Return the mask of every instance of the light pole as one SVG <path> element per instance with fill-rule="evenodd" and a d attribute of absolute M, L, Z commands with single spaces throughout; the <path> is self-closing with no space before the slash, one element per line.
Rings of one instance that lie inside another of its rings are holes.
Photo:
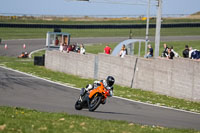
<path fill-rule="evenodd" d="M 161 21 L 162 7 L 162 0 L 158 0 L 158 9 L 157 14 L 156 27 L 155 42 L 155 57 L 158 57 L 159 55 L 160 40 L 160 35 L 161 25 Z"/>
<path fill-rule="evenodd" d="M 146 36 L 145 41 L 146 39 L 145 44 L 145 56 L 147 53 L 147 45 L 149 41 L 149 23 L 150 9 L 150 0 L 148 0 L 147 14 L 147 18 L 146 29 Z"/>

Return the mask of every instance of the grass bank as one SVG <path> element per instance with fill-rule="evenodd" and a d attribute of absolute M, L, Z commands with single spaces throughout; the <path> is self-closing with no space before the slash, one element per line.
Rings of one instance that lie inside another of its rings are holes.
<path fill-rule="evenodd" d="M 96 132 L 97 133 L 199 133 L 199 132 L 195 130 L 183 129 L 167 128 L 156 126 L 152 126 L 140 125 L 123 121 L 107 120 L 100 120 L 93 118 L 75 115 L 69 115 L 65 113 L 53 113 L 41 112 L 34 110 L 30 110 L 19 108 L 4 107 L 0 107 L 0 132 L 3 133 L 12 133 L 10 132 L 17 133 L 41 133 L 39 132 L 52 133 L 92 133 Z"/>
<path fill-rule="evenodd" d="M 37 28 L 39 29 L 33 28 L 4 28 L 0 27 L 0 38 L 2 38 L 2 40 L 15 39 L 25 39 L 42 38 L 46 38 L 46 33 L 49 31 L 53 31 L 53 29 L 43 28 Z M 70 33 L 72 37 L 129 37 L 130 29 L 62 29 L 61 28 L 62 32 L 66 32 Z M 196 35 L 200 35 L 200 28 L 194 28 L 190 27 L 192 28 L 162 28 L 161 31 L 161 36 L 177 36 Z M 133 37 L 138 37 L 145 36 L 146 30 L 147 29 L 132 29 Z M 150 30 L 149 28 L 149 36 L 155 36 L 155 28 L 151 28 Z"/>

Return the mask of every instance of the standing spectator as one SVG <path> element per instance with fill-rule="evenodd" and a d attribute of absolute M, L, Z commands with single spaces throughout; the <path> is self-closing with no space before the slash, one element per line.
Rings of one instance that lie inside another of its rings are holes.
<path fill-rule="evenodd" d="M 153 57 L 153 49 L 151 45 L 151 44 L 148 45 L 149 51 L 147 54 L 148 55 L 143 56 L 146 58 L 149 58 Z"/>
<path fill-rule="evenodd" d="M 56 37 L 55 43 L 56 47 L 59 43 L 58 37 Z"/>
<path fill-rule="evenodd" d="M 106 54 L 110 54 L 112 50 L 111 49 L 107 44 L 106 47 L 104 49 L 104 53 Z"/>
<path fill-rule="evenodd" d="M 59 48 L 60 52 L 63 52 L 64 46 L 64 44 L 60 43 L 60 47 Z"/>
<path fill-rule="evenodd" d="M 85 49 L 83 44 L 81 44 L 80 47 L 80 54 L 85 54 Z"/>
<path fill-rule="evenodd" d="M 162 53 L 161 57 L 167 57 L 168 55 L 168 48 L 166 43 L 164 44 L 163 45 L 164 49 Z"/>
<path fill-rule="evenodd" d="M 168 48 L 168 54 L 167 58 L 169 59 L 173 59 L 174 55 L 176 55 L 172 52 L 171 48 Z"/>
<path fill-rule="evenodd" d="M 119 55 L 122 59 L 127 53 L 127 50 L 125 46 L 126 45 L 123 45 L 120 51 Z"/>
<path fill-rule="evenodd" d="M 183 52 L 183 57 L 185 58 L 189 58 L 189 49 L 188 45 L 185 45 L 185 50 Z"/>

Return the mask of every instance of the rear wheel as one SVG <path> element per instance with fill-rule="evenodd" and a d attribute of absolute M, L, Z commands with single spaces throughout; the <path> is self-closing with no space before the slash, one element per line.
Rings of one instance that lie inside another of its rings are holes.
<path fill-rule="evenodd" d="M 89 111 L 93 111 L 100 105 L 102 98 L 102 96 L 97 94 L 96 94 L 90 99 L 89 106 Z"/>

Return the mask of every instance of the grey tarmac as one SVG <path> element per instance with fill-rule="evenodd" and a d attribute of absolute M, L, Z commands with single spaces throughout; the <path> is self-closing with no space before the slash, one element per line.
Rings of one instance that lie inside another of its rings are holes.
<path fill-rule="evenodd" d="M 88 116 L 96 118 L 114 120 L 124 120 L 130 122 L 147 125 L 151 125 L 168 127 L 179 128 L 190 128 L 200 130 L 200 114 L 187 112 L 159 107 L 154 106 L 140 103 L 121 99 L 117 98 L 108 98 L 106 105 L 101 105 L 95 112 L 90 112 L 86 109 L 79 111 L 75 110 L 74 105 L 79 95 L 79 90 L 69 87 L 50 82 L 43 80 L 24 74 L 20 73 L 0 67 L 0 106 L 4 106 L 21 107 L 31 109 L 35 109 L 40 111 L 55 112 L 65 112 L 71 114 L 81 115 Z"/>

